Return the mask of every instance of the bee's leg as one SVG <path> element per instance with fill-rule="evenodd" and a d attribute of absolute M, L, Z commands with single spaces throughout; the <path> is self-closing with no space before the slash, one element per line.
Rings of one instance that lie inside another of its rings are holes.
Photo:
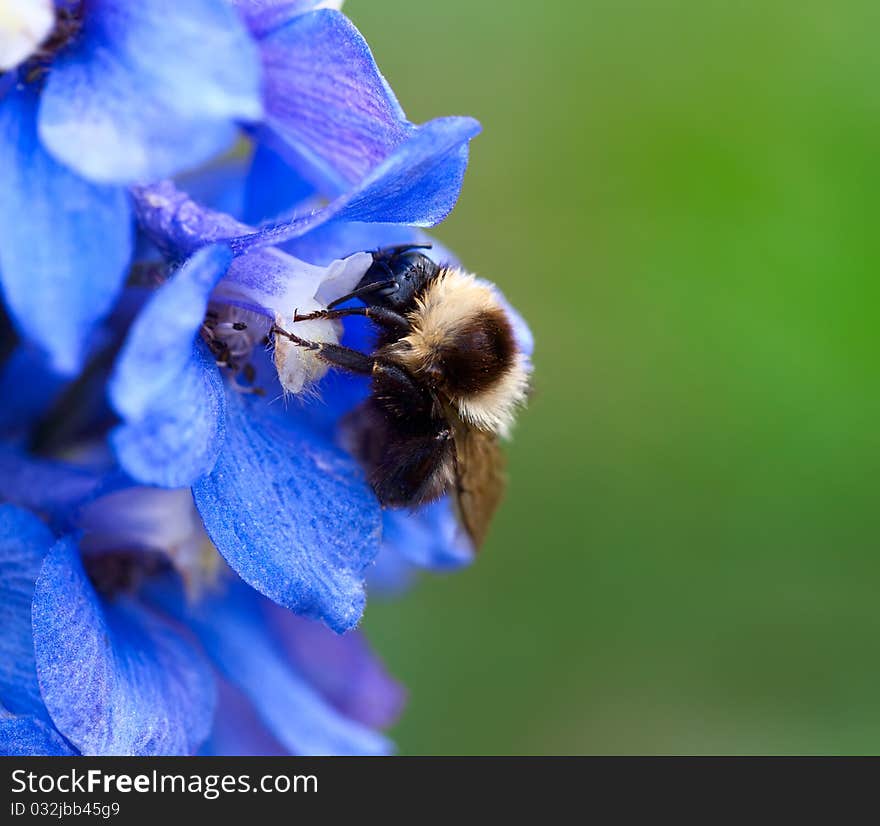
<path fill-rule="evenodd" d="M 376 360 L 371 356 L 351 348 L 329 343 L 308 341 L 275 325 L 271 331 L 275 336 L 282 336 L 304 349 L 314 352 L 317 357 L 335 366 L 357 374 L 368 376 L 372 374 Z"/>
<path fill-rule="evenodd" d="M 381 326 L 393 331 L 404 333 L 409 332 L 411 325 L 407 318 L 393 311 L 380 307 L 354 307 L 352 308 L 318 310 L 304 315 L 294 314 L 294 322 L 323 319 L 329 320 L 343 318 L 347 316 L 363 316 L 368 318 Z"/>
<path fill-rule="evenodd" d="M 399 366 L 385 361 L 377 360 L 373 372 L 373 385 L 375 397 L 387 408 L 392 408 L 408 417 L 425 417 L 432 418 L 433 406 L 433 399 L 426 387 L 418 382 L 405 370 Z"/>
<path fill-rule="evenodd" d="M 390 507 L 415 507 L 437 499 L 449 490 L 454 471 L 453 461 L 454 439 L 451 425 L 440 409 L 436 409 L 431 391 L 398 365 L 379 359 L 373 373 L 371 397 L 345 418 L 342 427 L 346 446 L 366 469 L 369 480 L 381 504 Z"/>

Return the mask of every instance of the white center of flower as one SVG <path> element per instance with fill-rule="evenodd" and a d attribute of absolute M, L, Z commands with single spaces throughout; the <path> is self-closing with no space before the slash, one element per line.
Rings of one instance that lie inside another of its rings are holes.
<path fill-rule="evenodd" d="M 241 367 L 242 357 L 270 331 L 272 323 L 308 342 L 338 343 L 342 328 L 341 322 L 323 319 L 295 322 L 293 317 L 323 309 L 335 299 L 350 292 L 363 276 L 373 261 L 371 253 L 359 252 L 324 266 L 314 265 L 276 249 L 264 249 L 235 260 L 214 291 L 211 310 L 205 324 L 213 351 L 221 363 Z M 275 335 L 273 357 L 279 380 L 286 393 L 297 394 L 307 390 L 328 372 L 328 364 L 320 360 L 312 350 L 298 345 L 281 335 Z M 244 309 L 235 306 L 260 308 L 262 316 L 253 313 L 249 320 Z M 247 328 L 236 327 L 235 320 L 246 322 Z M 225 351 L 218 344 L 228 346 Z"/>
<path fill-rule="evenodd" d="M 14 68 L 33 54 L 52 31 L 55 21 L 54 5 L 52 0 L 0 0 L 0 71 Z"/>

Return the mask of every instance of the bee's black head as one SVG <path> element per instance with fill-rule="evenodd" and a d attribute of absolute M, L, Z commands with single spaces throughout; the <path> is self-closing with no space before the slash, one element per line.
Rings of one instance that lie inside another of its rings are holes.
<path fill-rule="evenodd" d="M 337 299 L 329 305 L 330 309 L 356 296 L 369 306 L 380 306 L 403 313 L 411 307 L 415 298 L 438 273 L 439 266 L 420 250 L 431 245 L 406 245 L 382 249 L 373 253 L 373 262 L 355 289 L 350 293 Z"/>

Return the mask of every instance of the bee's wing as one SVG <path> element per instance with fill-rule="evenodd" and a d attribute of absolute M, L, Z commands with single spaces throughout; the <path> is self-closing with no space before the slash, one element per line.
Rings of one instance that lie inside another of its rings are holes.
<path fill-rule="evenodd" d="M 453 497 L 460 520 L 478 551 L 485 538 L 490 521 L 502 498 L 505 486 L 504 457 L 495 436 L 461 424 L 455 428 L 456 468 L 456 483 Z"/>

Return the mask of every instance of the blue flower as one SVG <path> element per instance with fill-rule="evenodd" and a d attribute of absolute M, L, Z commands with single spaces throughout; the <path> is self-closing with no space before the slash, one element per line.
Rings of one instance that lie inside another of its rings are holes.
<path fill-rule="evenodd" d="M 263 175 L 277 166 L 278 152 L 297 182 L 297 199 L 308 194 L 339 195 L 368 177 L 426 127 L 434 135 L 436 123 L 420 127 L 409 122 L 376 65 L 365 40 L 343 14 L 313 2 L 266 3 L 261 0 L 208 0 L 177 0 L 151 4 L 96 0 L 89 3 L 57 2 L 54 32 L 20 66 L 0 76 L 0 169 L 6 170 L 0 201 L 0 270 L 7 305 L 22 335 L 42 345 L 56 371 L 72 375 L 84 364 L 90 333 L 110 309 L 124 280 L 132 250 L 131 215 L 125 187 L 162 178 L 202 163 L 229 146 L 243 126 L 258 144 L 250 191 L 265 190 Z M 401 213 L 401 223 L 437 223 L 455 202 L 443 199 L 412 219 Z M 467 142 L 456 142 L 457 160 L 441 174 L 462 176 L 467 162 Z M 432 188 L 426 178 L 422 196 Z"/>
<path fill-rule="evenodd" d="M 85 360 L 93 327 L 110 310 L 128 270 L 133 240 L 126 185 L 171 174 L 210 158 L 234 140 L 237 120 L 253 121 L 262 117 L 259 54 L 243 23 L 230 5 L 216 0 L 178 0 L 156 3 L 132 3 L 125 0 L 91 0 L 87 3 L 58 1 L 54 10 L 54 31 L 24 62 L 0 77 L 0 168 L 4 179 L 0 195 L 0 275 L 5 302 L 21 334 L 47 351 L 55 371 L 73 375 Z"/>
<path fill-rule="evenodd" d="M 11 505 L 0 505 L 0 608 L 5 629 L 0 648 L 0 753 L 164 754 L 219 753 L 380 754 L 390 751 L 390 743 L 374 730 L 394 721 L 404 696 L 356 634 L 338 637 L 327 629 L 294 616 L 254 593 L 225 569 L 204 534 L 187 492 L 113 485 L 109 479 L 93 479 L 106 490 L 71 502 L 56 514 L 68 533 L 53 531 L 31 513 Z M 38 488 L 28 493 L 36 502 L 43 498 Z M 40 468 L 51 476 L 53 466 Z"/>
<path fill-rule="evenodd" d="M 358 624 L 365 604 L 364 574 L 379 553 L 382 513 L 356 462 L 335 447 L 333 432 L 274 403 L 283 391 L 296 393 L 327 369 L 318 360 L 294 346 L 275 346 L 274 371 L 266 368 L 263 341 L 273 323 L 288 324 L 295 312 L 321 307 L 356 284 L 373 260 L 369 253 L 354 253 L 325 265 L 309 263 L 268 243 L 276 238 L 290 241 L 323 231 L 322 242 L 329 249 L 334 232 L 346 237 L 351 220 L 369 224 L 426 223 L 449 210 L 459 194 L 462 149 L 480 127 L 469 118 L 446 118 L 421 126 L 365 179 L 321 209 L 307 211 L 266 228 L 252 229 L 231 216 L 200 206 L 168 182 L 134 190 L 140 225 L 168 258 L 186 260 L 149 299 L 131 329 L 109 385 L 110 399 L 125 423 L 112 434 L 113 445 L 124 470 L 141 482 L 172 487 L 190 485 L 210 538 L 240 576 L 263 594 L 304 616 L 322 620 L 339 632 Z M 213 359 L 217 358 L 250 363 L 262 376 L 262 399 L 223 378 Z M 334 322 L 314 322 L 307 334 L 319 340 L 334 340 L 338 333 Z M 200 330 L 212 345 L 213 356 L 199 336 Z"/>
<path fill-rule="evenodd" d="M 210 308 L 222 313 L 211 342 L 251 351 L 270 323 L 325 304 L 331 284 L 338 295 L 356 283 L 370 262 L 369 254 L 350 255 L 326 266 L 311 264 L 274 246 L 320 235 L 319 246 L 329 247 L 334 233 L 356 223 L 430 225 L 445 217 L 456 201 L 467 161 L 467 145 L 480 126 L 470 118 L 442 118 L 418 127 L 408 123 L 356 29 L 337 12 L 301 4 L 239 3 L 239 8 L 258 43 L 265 74 L 265 111 L 276 113 L 257 130 L 265 141 L 285 144 L 285 159 L 308 158 L 313 182 L 338 195 L 323 209 L 300 209 L 288 219 L 256 228 L 199 206 L 167 182 L 133 188 L 138 224 L 172 261 L 189 259 L 148 301 L 132 329 L 111 381 L 108 395 L 124 423 L 112 433 L 112 443 L 124 469 L 142 483 L 175 487 L 190 486 L 211 537 L 240 576 L 263 593 L 307 617 L 320 618 L 339 632 L 356 626 L 364 607 L 364 574 L 378 553 L 381 531 L 379 507 L 354 462 L 334 447 L 332 434 L 314 432 L 314 428 L 223 381 L 212 354 L 197 337 Z M 96 345 L 80 312 L 63 312 L 51 302 L 59 283 L 53 278 L 52 289 L 42 290 L 46 328 L 59 344 L 56 358 L 71 358 L 70 336 L 79 335 L 83 342 L 71 364 L 81 361 L 85 344 Z M 286 392 L 298 392 L 323 366 L 295 348 L 277 348 L 274 360 Z M 56 57 L 40 107 L 40 118 L 52 85 L 72 55 L 89 55 L 87 18 L 71 52 Z M 85 283 L 63 286 L 94 320 L 107 310 Z M 255 158 L 246 186 L 251 194 L 276 191 L 275 180 L 263 178 L 268 150 Z M 261 313 L 263 326 L 250 317 L 247 334 L 236 335 L 235 313 Z M 336 336 L 334 324 L 316 322 L 315 338 Z M 296 113 L 281 111 L 278 96 L 298 98 Z M 95 253 L 106 255 L 106 232 L 94 231 Z M 342 119 L 347 137 L 341 142 L 335 129 Z M 338 100 L 338 89 L 347 88 L 347 100 Z M 93 13 L 115 7 L 101 2 Z M 281 92 L 283 71 L 291 76 Z M 241 518 L 257 509 L 259 518 Z"/>
<path fill-rule="evenodd" d="M 337 10 L 324 7 L 342 4 L 301 0 L 270 2 L 263 0 L 235 0 L 259 48 L 263 75 L 264 117 L 252 130 L 258 144 L 250 187 L 265 204 L 275 196 L 274 208 L 258 217 L 262 219 L 291 207 L 313 190 L 333 198 L 361 182 L 422 128 L 410 122 L 375 62 L 366 41 L 349 20 Z M 277 172 L 279 156 L 296 175 L 296 186 L 287 188 L 283 196 L 271 187 L 266 194 L 264 175 Z M 467 159 L 467 143 L 456 146 L 461 174 Z M 436 223 L 445 216 L 440 210 L 432 216 L 431 223 Z"/>
<path fill-rule="evenodd" d="M 327 371 L 327 366 L 283 338 L 269 348 L 272 330 L 351 291 L 372 263 L 372 249 L 427 240 L 422 229 L 441 222 L 457 202 L 477 121 L 449 116 L 418 125 L 410 123 L 355 26 L 330 3 L 311 0 L 14 1 L 11 11 L 27 24 L 0 32 L 0 283 L 11 324 L 0 317 L 0 557 L 0 752 L 69 754 L 388 753 L 392 745 L 378 731 L 393 722 L 404 698 L 357 632 L 368 582 L 386 590 L 402 587 L 417 569 L 450 570 L 469 563 L 475 554 L 446 499 L 412 513 L 382 511 L 357 462 L 337 445 L 337 421 L 369 392 L 364 380 Z M 362 320 L 299 322 L 304 337 L 367 348 L 367 325 Z M 521 351 L 531 354 L 531 333 L 509 307 Z M 215 160 L 243 135 L 252 152 Z M 455 261 L 450 252 L 435 245 L 436 260 Z"/>

